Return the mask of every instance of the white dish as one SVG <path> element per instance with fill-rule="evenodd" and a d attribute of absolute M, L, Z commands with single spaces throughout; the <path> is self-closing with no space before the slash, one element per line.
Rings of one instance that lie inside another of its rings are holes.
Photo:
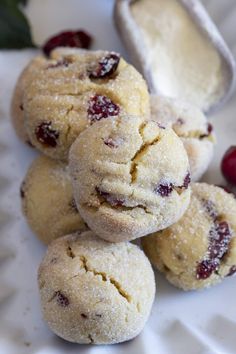
<path fill-rule="evenodd" d="M 27 49 L 26 51 L 0 52 L 0 76 L 1 80 L 0 95 L 0 230 L 0 354 L 73 354 L 78 353 L 91 354 L 109 353 L 168 354 L 236 354 L 235 336 L 236 330 L 236 308 L 235 304 L 236 278 L 228 278 L 221 284 L 209 290 L 185 293 L 171 286 L 161 275 L 157 274 L 157 295 L 151 316 L 142 334 L 132 341 L 120 345 L 108 346 L 73 345 L 61 340 L 51 333 L 41 318 L 36 279 L 37 268 L 45 249 L 28 228 L 20 211 L 19 187 L 26 170 L 36 153 L 17 139 L 10 124 L 9 107 L 11 95 L 17 76 L 28 61 L 36 52 Z M 94 47 L 120 51 L 127 57 L 112 24 L 112 0 L 106 0 L 81 0 L 49 0 L 42 2 L 35 0 L 30 3 L 28 11 L 34 24 L 35 39 L 40 42 L 54 32 L 67 28 L 85 28 L 95 37 Z M 236 143 L 236 123 L 235 119 L 236 99 L 235 93 L 229 103 L 216 115 L 212 117 L 218 137 L 214 160 L 203 180 L 222 185 L 223 179 L 218 166 L 224 151 L 231 145 Z M 225 8 L 220 0 L 205 0 L 226 36 L 228 42 L 235 54 L 236 46 L 232 33 L 235 33 L 236 13 L 235 1 L 224 1 Z"/>

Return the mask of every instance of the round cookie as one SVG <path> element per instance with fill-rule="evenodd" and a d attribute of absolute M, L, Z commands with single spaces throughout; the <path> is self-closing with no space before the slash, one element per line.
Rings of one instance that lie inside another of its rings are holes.
<path fill-rule="evenodd" d="M 117 53 L 102 51 L 89 51 L 78 49 L 68 50 L 62 48 L 52 52 L 50 59 L 42 57 L 40 67 L 32 71 L 31 81 L 25 91 L 23 103 L 24 107 L 25 122 L 27 133 L 33 145 L 46 155 L 58 159 L 67 159 L 69 149 L 74 140 L 85 128 L 102 119 L 117 115 L 123 111 L 133 114 L 148 116 L 150 112 L 149 94 L 144 80 L 134 67 L 126 63 Z"/>
<path fill-rule="evenodd" d="M 203 183 L 197 183 L 192 185 L 192 194 L 189 208 L 182 218 L 175 224 L 168 228 L 142 239 L 142 247 L 154 266 L 164 273 L 167 279 L 176 286 L 185 290 L 198 289 L 211 286 L 221 281 L 227 276 L 233 275 L 236 271 L 236 200 L 233 195 L 226 192 L 221 188 Z"/>
<path fill-rule="evenodd" d="M 40 65 L 42 58 L 40 57 L 36 57 L 28 64 L 19 77 L 14 90 L 11 102 L 11 117 L 13 126 L 18 137 L 24 142 L 31 145 L 24 123 L 24 110 L 23 101 L 24 93 L 29 82 L 33 80 L 33 73 Z"/>
<path fill-rule="evenodd" d="M 54 333 L 71 342 L 82 343 L 105 344 L 118 343 L 132 339 L 141 332 L 149 316 L 155 293 L 155 283 L 153 271 L 148 260 L 142 251 L 136 246 L 130 243 L 111 244 L 98 238 L 90 230 L 81 234 L 77 233 L 60 238 L 51 244 L 40 266 L 38 274 L 38 281 L 44 318 Z"/>
<path fill-rule="evenodd" d="M 213 133 L 213 128 L 211 124 L 207 122 L 205 115 L 196 107 L 184 102 L 156 95 L 151 95 L 150 101 L 151 103 L 151 119 L 157 121 L 165 126 L 170 126 L 181 139 L 187 152 L 189 160 L 192 181 L 196 181 L 199 180 L 207 169 L 212 159 L 215 139 Z"/>
<path fill-rule="evenodd" d="M 123 115 L 104 120 L 90 127 L 79 136 L 71 147 L 69 162 L 75 199 L 82 217 L 93 231 L 102 238 L 112 242 L 117 242 L 131 240 L 164 228 L 176 222 L 183 214 L 188 207 L 190 196 L 190 190 L 189 185 L 190 179 L 188 157 L 181 141 L 171 128 L 164 129 L 152 120 L 144 122 L 142 117 Z"/>
<path fill-rule="evenodd" d="M 53 240 L 64 235 L 78 230 L 82 231 L 88 229 L 80 216 L 75 203 L 72 192 L 72 187 L 68 170 L 68 167 L 63 163 L 49 158 L 45 156 L 40 156 L 32 163 L 22 184 L 21 191 L 22 209 L 29 225 L 40 240 L 47 244 L 48 244 Z"/>

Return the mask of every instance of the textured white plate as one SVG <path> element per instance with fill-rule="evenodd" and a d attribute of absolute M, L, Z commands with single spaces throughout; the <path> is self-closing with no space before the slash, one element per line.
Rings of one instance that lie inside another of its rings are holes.
<path fill-rule="evenodd" d="M 206 291 L 184 293 L 168 284 L 161 275 L 157 275 L 157 295 L 150 319 L 141 335 L 131 342 L 112 346 L 85 346 L 69 344 L 53 335 L 42 320 L 39 307 L 39 300 L 36 283 L 37 268 L 45 249 L 29 230 L 21 214 L 19 195 L 19 186 L 28 166 L 36 153 L 18 141 L 10 124 L 9 105 L 13 87 L 17 77 L 24 66 L 35 53 L 30 51 L 0 52 L 0 354 L 72 354 L 76 353 L 95 354 L 105 353 L 150 354 L 236 354 L 236 307 L 235 303 L 236 285 L 236 278 L 228 278 L 221 284 Z M 39 44 L 49 35 L 65 28 L 85 28 L 95 36 L 94 47 L 119 51 L 127 57 L 112 24 L 112 0 L 33 0 L 27 12 L 32 22 L 36 40 Z M 214 123 L 218 137 L 218 143 L 215 153 L 215 158 L 204 178 L 208 182 L 220 184 L 223 180 L 219 171 L 219 163 L 226 148 L 236 142 L 236 96 L 234 96 L 224 109 L 211 119 Z M 236 55 L 236 4 L 235 0 L 204 0 L 211 14 L 218 24 L 232 50 Z"/>

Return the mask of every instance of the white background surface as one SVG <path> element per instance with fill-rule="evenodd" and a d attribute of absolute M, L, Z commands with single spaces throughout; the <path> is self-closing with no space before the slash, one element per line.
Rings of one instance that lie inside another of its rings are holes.
<path fill-rule="evenodd" d="M 236 285 L 236 278 L 228 278 L 220 285 L 205 291 L 185 293 L 171 286 L 161 275 L 157 275 L 157 295 L 151 316 L 142 334 L 134 340 L 127 343 L 111 346 L 90 346 L 69 344 L 53 335 L 41 319 L 36 279 L 37 269 L 45 248 L 33 235 L 25 223 L 20 210 L 19 187 L 28 166 L 36 154 L 31 149 L 23 145 L 16 137 L 10 124 L 9 105 L 12 92 L 16 79 L 22 69 L 35 53 L 29 50 L 22 51 L 0 52 L 0 354 L 70 354 L 75 353 L 98 354 L 102 353 L 153 354 L 236 354 L 236 307 L 235 303 Z M 27 13 L 33 25 L 34 38 L 40 44 L 50 35 L 62 29 L 83 28 L 94 36 L 93 48 L 119 51 L 128 58 L 114 29 L 111 14 L 114 0 L 31 0 Z M 219 170 L 219 163 L 226 148 L 236 142 L 236 98 L 235 94 L 225 108 L 211 118 L 216 130 L 218 141 L 215 152 L 215 158 L 203 180 L 220 185 L 224 181 Z M 215 19 L 234 53 L 236 54 L 235 28 L 236 22 L 236 2 L 228 0 L 204 0 Z"/>

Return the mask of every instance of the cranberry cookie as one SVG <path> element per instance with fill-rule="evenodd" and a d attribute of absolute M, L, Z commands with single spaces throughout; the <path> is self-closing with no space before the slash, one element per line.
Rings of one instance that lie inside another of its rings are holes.
<path fill-rule="evenodd" d="M 167 227 L 177 221 L 183 214 L 188 207 L 190 196 L 190 179 L 188 157 L 181 141 L 171 128 L 164 128 L 154 121 L 143 121 L 142 117 L 123 115 L 104 120 L 90 127 L 79 136 L 71 147 L 69 161 L 75 199 L 81 215 L 92 230 L 101 237 L 112 242 L 117 242 L 131 240 Z"/>
<path fill-rule="evenodd" d="M 42 59 L 41 57 L 35 57 L 30 63 L 23 71 L 19 77 L 14 90 L 11 103 L 11 113 L 12 123 L 16 133 L 19 138 L 24 142 L 31 145 L 24 123 L 24 110 L 23 101 L 24 93 L 26 89 L 28 84 L 33 80 L 33 75 L 34 71 L 38 69 L 41 65 Z"/>
<path fill-rule="evenodd" d="M 58 159 L 67 159 L 70 146 L 78 135 L 86 128 L 101 119 L 116 116 L 123 111 L 133 114 L 149 115 L 150 103 L 146 84 L 141 75 L 130 65 L 125 62 L 117 53 L 101 51 L 89 51 L 78 49 L 60 49 L 52 52 L 50 58 L 41 58 L 41 65 L 34 69 L 24 94 L 23 103 L 26 130 L 32 144 L 42 152 L 50 157 Z"/>
<path fill-rule="evenodd" d="M 205 115 L 196 107 L 180 101 L 156 95 L 151 95 L 151 119 L 157 121 L 165 126 L 169 125 L 181 139 L 187 152 L 189 160 L 192 181 L 196 181 L 199 180 L 207 169 L 213 157 L 214 141 L 213 128 L 211 124 L 207 122 Z"/>
<path fill-rule="evenodd" d="M 145 252 L 152 262 L 160 271 L 164 273 L 169 281 L 176 286 L 185 290 L 198 289 L 211 286 L 223 280 L 225 277 L 233 275 L 236 271 L 236 200 L 233 195 L 226 192 L 221 188 L 203 183 L 192 184 L 192 194 L 189 208 L 182 218 L 175 224 L 168 228 L 142 239 L 142 244 Z"/>
<path fill-rule="evenodd" d="M 40 240 L 47 244 L 56 238 L 63 236 L 68 233 L 80 230 L 85 230 L 87 228 L 78 211 L 72 194 L 72 188 L 68 170 L 66 164 L 57 161 L 44 156 L 40 156 L 32 163 L 22 184 L 21 191 L 22 208 L 29 225 Z"/>
<path fill-rule="evenodd" d="M 66 340 L 77 343 L 109 344 L 122 342 L 132 339 L 141 332 L 149 316 L 155 293 L 155 282 L 152 268 L 146 256 L 138 247 L 130 243 L 111 244 L 98 238 L 89 230 L 81 234 L 77 233 L 63 237 L 52 242 L 40 266 L 38 274 L 38 281 L 44 318 L 53 332 Z"/>

